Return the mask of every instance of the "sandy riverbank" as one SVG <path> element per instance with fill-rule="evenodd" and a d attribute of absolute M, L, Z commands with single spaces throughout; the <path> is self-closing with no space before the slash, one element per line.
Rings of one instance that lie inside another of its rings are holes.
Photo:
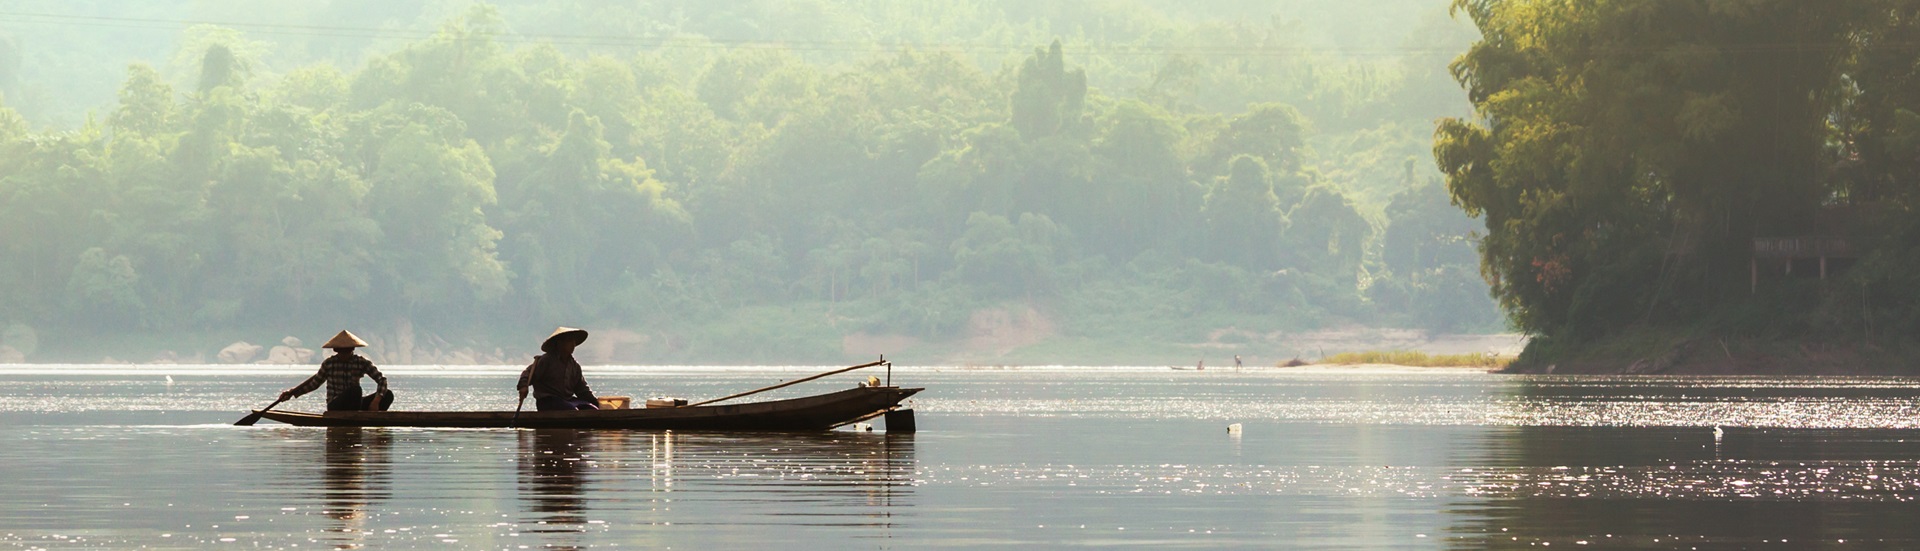
<path fill-rule="evenodd" d="M 1445 373 L 1465 374 L 1488 373 L 1494 371 L 1486 367 L 1428 367 L 1387 364 L 1311 364 L 1303 366 L 1276 368 L 1290 372 L 1317 373 L 1382 374 L 1422 374 Z"/>

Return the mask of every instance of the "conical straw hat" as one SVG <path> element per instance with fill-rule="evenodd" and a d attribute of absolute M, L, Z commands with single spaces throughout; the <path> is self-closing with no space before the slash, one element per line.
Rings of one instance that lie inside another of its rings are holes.
<path fill-rule="evenodd" d="M 541 345 L 541 349 L 546 352 L 553 352 L 557 345 L 564 342 L 570 342 L 570 346 L 577 346 L 586 340 L 588 336 L 588 331 L 581 329 L 562 326 L 556 329 Z"/>
<path fill-rule="evenodd" d="M 327 349 L 348 348 L 367 347 L 369 344 L 362 340 L 348 331 L 343 330 L 322 346 Z"/>

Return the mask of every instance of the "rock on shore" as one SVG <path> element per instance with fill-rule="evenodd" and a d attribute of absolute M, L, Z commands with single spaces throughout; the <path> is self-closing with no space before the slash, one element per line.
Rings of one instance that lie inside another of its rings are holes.
<path fill-rule="evenodd" d="M 220 362 L 230 364 L 248 363 L 258 356 L 263 349 L 260 345 L 251 344 L 244 341 L 239 341 L 225 347 L 216 355 Z"/>

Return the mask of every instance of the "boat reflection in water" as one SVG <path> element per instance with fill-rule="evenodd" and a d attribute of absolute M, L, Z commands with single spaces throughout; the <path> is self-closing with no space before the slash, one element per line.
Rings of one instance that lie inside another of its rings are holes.
<path fill-rule="evenodd" d="M 673 436 L 678 453 L 667 457 L 669 483 L 679 480 L 682 492 L 699 492 L 703 497 L 722 496 L 737 509 L 762 509 L 769 515 L 779 515 L 785 522 L 803 525 L 842 525 L 893 526 L 897 517 L 906 517 L 902 508 L 910 505 L 915 474 L 913 434 L 836 433 L 764 435 L 711 433 Z"/>
<path fill-rule="evenodd" d="M 639 524 L 661 527 L 698 526 L 725 518 L 765 525 L 891 527 L 905 517 L 901 508 L 910 506 L 915 472 L 912 435 L 836 432 L 814 433 L 696 433 L 578 429 L 534 429 L 520 431 L 520 492 L 529 509 L 520 530 L 529 534 L 548 534 L 540 542 L 552 549 L 580 546 L 562 534 L 635 530 Z"/>
<path fill-rule="evenodd" d="M 334 521 L 324 542 L 331 544 L 337 549 L 357 549 L 365 547 L 369 533 L 369 509 L 374 503 L 390 496 L 391 455 L 392 435 L 386 429 L 366 429 L 355 427 L 335 427 L 326 429 L 324 440 L 324 461 L 319 498 L 324 507 L 323 514 Z"/>
<path fill-rule="evenodd" d="M 595 449 L 595 431 L 576 429 L 540 429 L 520 432 L 518 436 L 522 455 L 519 462 L 521 471 L 520 493 L 531 502 L 532 522 L 538 526 L 523 530 L 532 533 L 571 532 L 582 531 L 586 521 L 585 517 L 588 470 L 598 466 Z"/>

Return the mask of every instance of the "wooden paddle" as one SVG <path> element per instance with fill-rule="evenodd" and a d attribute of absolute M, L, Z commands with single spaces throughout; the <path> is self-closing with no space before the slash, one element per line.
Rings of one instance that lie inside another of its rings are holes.
<path fill-rule="evenodd" d="M 286 400 L 286 398 L 280 398 L 265 408 L 258 411 L 253 412 L 235 423 L 236 426 L 252 426 L 260 420 L 265 412 L 277 406 Z"/>
<path fill-rule="evenodd" d="M 527 382 L 528 386 L 523 388 L 517 386 L 517 390 L 520 390 L 519 399 L 515 413 L 507 428 L 516 428 L 518 418 L 523 409 L 526 397 L 532 386 L 532 372 L 537 366 L 540 360 L 538 358 L 528 366 L 523 374 L 523 379 Z"/>
<path fill-rule="evenodd" d="M 524 406 L 525 399 L 525 395 L 521 395 L 514 415 L 507 428 L 516 428 L 517 424 L 517 420 Z"/>

